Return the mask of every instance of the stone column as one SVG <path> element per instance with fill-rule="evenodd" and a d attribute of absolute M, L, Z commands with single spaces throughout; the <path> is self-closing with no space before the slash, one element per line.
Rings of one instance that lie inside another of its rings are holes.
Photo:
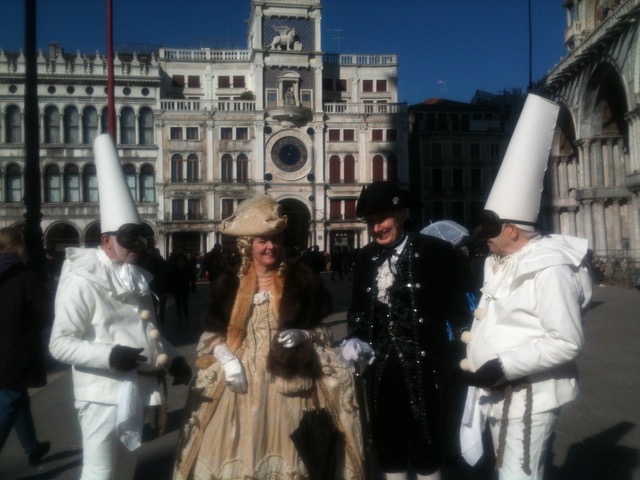
<path fill-rule="evenodd" d="M 613 161 L 611 144 L 612 138 L 606 138 L 601 141 L 602 157 L 602 186 L 612 186 L 614 181 L 612 174 Z"/>
<path fill-rule="evenodd" d="M 590 249 L 595 249 L 594 235 L 593 228 L 593 220 L 592 201 L 590 200 L 583 201 L 581 210 L 583 211 L 582 221 L 583 227 L 583 236 L 588 240 Z"/>
<path fill-rule="evenodd" d="M 139 115 L 138 112 L 135 112 L 134 117 L 134 128 L 135 132 L 134 145 L 140 145 L 139 119 Z"/>
<path fill-rule="evenodd" d="M 576 221 L 577 207 L 573 206 L 567 208 L 568 214 L 569 232 L 568 232 L 570 236 L 577 236 L 577 223 Z"/>
<path fill-rule="evenodd" d="M 595 224 L 594 251 L 597 256 L 603 256 L 607 254 L 607 235 L 605 215 L 604 200 L 602 199 L 597 199 L 594 204 L 594 216 Z"/>
<path fill-rule="evenodd" d="M 552 156 L 549 163 L 551 168 L 551 198 L 559 198 L 561 197 L 559 185 L 560 183 L 559 179 L 560 175 L 560 157 Z"/>
<path fill-rule="evenodd" d="M 640 261 L 640 216 L 638 213 L 640 210 L 640 190 L 636 190 L 632 194 L 629 200 L 629 212 L 630 210 L 629 219 L 630 241 L 631 256 L 635 258 L 636 261 Z"/>
<path fill-rule="evenodd" d="M 565 156 L 559 158 L 559 166 L 558 164 L 559 172 L 559 198 L 567 198 L 569 193 L 568 167 L 568 158 Z"/>
<path fill-rule="evenodd" d="M 624 186 L 625 182 L 625 176 L 624 167 L 625 163 L 624 144 L 624 138 L 621 137 L 616 139 L 613 147 L 614 165 L 615 186 Z"/>
<path fill-rule="evenodd" d="M 580 170 L 581 175 L 580 176 L 581 184 L 577 187 L 580 189 L 585 188 L 589 188 L 591 185 L 590 147 L 591 139 L 583 139 L 579 141 L 578 140 L 577 144 L 579 148 L 579 162 L 581 167 Z"/>
<path fill-rule="evenodd" d="M 640 136 L 639 131 L 640 127 L 640 123 L 638 119 L 638 111 L 636 109 L 626 117 L 629 125 L 629 162 L 626 162 L 627 167 L 624 173 L 626 175 L 636 171 L 640 170 L 640 151 L 638 151 L 638 141 L 640 141 Z"/>
<path fill-rule="evenodd" d="M 568 165 L 569 169 L 568 173 L 569 177 L 569 189 L 579 189 L 578 174 L 578 164 L 577 166 L 578 159 L 572 156 L 569 159 Z"/>
<path fill-rule="evenodd" d="M 619 250 L 623 250 L 622 233 L 622 227 L 620 213 L 620 203 L 619 199 L 614 199 L 610 210 L 611 214 L 609 219 L 609 223 L 613 225 L 612 232 L 613 241 L 612 248 Z"/>
<path fill-rule="evenodd" d="M 596 139 L 592 144 L 591 150 L 593 155 L 591 158 L 591 172 L 592 170 L 591 186 L 595 187 L 599 187 L 604 185 L 603 170 L 603 158 L 602 139 Z"/>

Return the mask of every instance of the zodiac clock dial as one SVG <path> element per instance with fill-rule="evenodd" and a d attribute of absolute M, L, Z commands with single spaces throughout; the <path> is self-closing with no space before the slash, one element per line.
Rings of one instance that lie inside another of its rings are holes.
<path fill-rule="evenodd" d="M 299 170 L 306 164 L 308 157 L 307 149 L 305 145 L 300 139 L 293 137 L 284 137 L 275 142 L 271 150 L 271 155 L 273 163 L 280 169 L 286 172 L 294 172 Z"/>

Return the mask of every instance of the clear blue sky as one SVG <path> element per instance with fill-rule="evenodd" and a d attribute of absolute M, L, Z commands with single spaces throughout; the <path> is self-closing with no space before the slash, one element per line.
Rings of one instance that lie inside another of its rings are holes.
<path fill-rule="evenodd" d="M 441 97 L 464 102 L 470 101 L 477 89 L 497 93 L 505 89 L 522 88 L 525 92 L 529 79 L 529 49 L 528 0 L 323 0 L 323 49 L 328 52 L 376 54 L 396 53 L 399 61 L 399 100 L 414 104 L 432 97 Z M 114 0 L 114 43 L 161 45 L 168 47 L 197 47 L 203 42 L 217 41 L 220 47 L 247 48 L 247 21 L 250 11 L 250 0 Z M 106 51 L 105 30 L 106 0 L 38 0 L 38 47 L 45 50 L 49 42 L 58 41 L 67 52 L 80 51 L 85 52 Z M 561 0 L 531 0 L 533 42 L 532 75 L 534 81 L 545 75 L 566 53 L 563 41 L 566 17 Z M 24 0 L 3 0 L 3 11 L 0 17 L 0 48 L 19 51 L 24 41 Z"/>

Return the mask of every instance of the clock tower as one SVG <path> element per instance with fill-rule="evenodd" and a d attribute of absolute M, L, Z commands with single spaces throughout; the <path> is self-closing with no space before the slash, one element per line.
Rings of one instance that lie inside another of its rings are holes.
<path fill-rule="evenodd" d="M 316 198 L 322 198 L 325 179 L 323 149 L 322 71 L 323 65 L 321 46 L 321 5 L 319 0 L 279 0 L 273 1 L 253 0 L 249 22 L 249 43 L 256 94 L 256 113 L 261 115 L 256 124 L 256 142 L 263 147 L 263 172 L 269 193 L 281 201 L 285 213 L 293 217 L 291 226 L 300 230 L 299 236 L 307 235 L 310 224 L 315 222 L 313 206 Z M 301 243 L 292 238 L 293 244 Z"/>

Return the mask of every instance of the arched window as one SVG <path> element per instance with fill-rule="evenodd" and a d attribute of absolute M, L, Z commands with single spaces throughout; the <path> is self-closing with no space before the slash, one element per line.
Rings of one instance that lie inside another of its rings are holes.
<path fill-rule="evenodd" d="M 344 160 L 344 183 L 355 183 L 355 158 L 351 155 L 347 155 Z"/>
<path fill-rule="evenodd" d="M 5 174 L 6 203 L 21 203 L 23 195 L 22 192 L 22 174 L 19 166 L 15 164 L 12 164 L 7 167 Z"/>
<path fill-rule="evenodd" d="M 82 136 L 84 144 L 92 144 L 96 137 L 98 133 L 98 115 L 96 109 L 93 107 L 88 107 L 83 110 L 82 125 L 83 132 Z"/>
<path fill-rule="evenodd" d="M 132 198 L 137 202 L 137 193 L 136 176 L 135 167 L 130 164 L 126 164 L 123 168 L 125 179 L 130 191 Z"/>
<path fill-rule="evenodd" d="M 398 158 L 394 155 L 390 155 L 387 160 L 387 180 L 394 182 L 398 182 Z"/>
<path fill-rule="evenodd" d="M 64 171 L 64 202 L 80 202 L 80 181 L 79 170 L 76 165 L 68 165 Z"/>
<path fill-rule="evenodd" d="M 179 182 L 183 181 L 183 157 L 179 154 L 174 154 L 171 158 L 171 182 Z"/>
<path fill-rule="evenodd" d="M 340 158 L 336 155 L 330 156 L 329 165 L 329 179 L 330 183 L 340 183 L 341 169 L 341 163 Z"/>
<path fill-rule="evenodd" d="M 19 109 L 16 105 L 12 105 L 7 108 L 5 114 L 5 143 L 22 143 L 21 126 L 21 114 Z"/>
<path fill-rule="evenodd" d="M 233 159 L 230 154 L 224 154 L 221 159 L 221 181 L 224 183 L 228 183 L 232 182 L 232 175 Z"/>
<path fill-rule="evenodd" d="M 45 203 L 58 203 L 62 201 L 62 187 L 59 167 L 56 165 L 48 165 L 45 170 Z"/>
<path fill-rule="evenodd" d="M 142 108 L 139 113 L 139 137 L 140 135 L 139 144 L 142 145 L 151 145 L 154 143 L 153 138 L 153 114 L 150 108 Z"/>
<path fill-rule="evenodd" d="M 101 121 L 100 130 L 101 134 L 108 133 L 109 129 L 108 108 L 105 107 L 101 112 Z"/>
<path fill-rule="evenodd" d="M 63 119 L 64 127 L 64 144 L 76 144 L 80 143 L 79 132 L 79 115 L 77 110 L 74 106 L 65 107 Z"/>
<path fill-rule="evenodd" d="M 83 174 L 83 184 L 84 202 L 91 202 L 96 203 L 99 201 L 97 177 L 96 172 L 96 168 L 94 164 L 89 164 L 84 167 Z"/>
<path fill-rule="evenodd" d="M 45 108 L 44 115 L 44 142 L 47 144 L 57 144 L 61 143 L 60 130 L 60 117 L 59 110 L 54 106 L 49 106 Z"/>
<path fill-rule="evenodd" d="M 140 175 L 141 202 L 155 202 L 155 177 L 153 167 L 149 165 L 146 165 L 141 168 Z"/>
<path fill-rule="evenodd" d="M 135 144 L 135 115 L 133 109 L 126 107 L 121 110 L 120 115 L 120 124 L 121 144 L 126 144 L 128 145 Z"/>
<path fill-rule="evenodd" d="M 249 162 L 246 154 L 241 154 L 237 156 L 236 173 L 236 181 L 239 183 L 248 182 L 248 166 Z"/>
<path fill-rule="evenodd" d="M 188 155 L 186 162 L 187 172 L 187 182 L 197 182 L 199 179 L 199 160 L 197 155 L 192 153 Z"/>
<path fill-rule="evenodd" d="M 373 159 L 372 174 L 372 180 L 375 181 L 384 180 L 384 158 L 380 155 L 375 155 Z"/>

